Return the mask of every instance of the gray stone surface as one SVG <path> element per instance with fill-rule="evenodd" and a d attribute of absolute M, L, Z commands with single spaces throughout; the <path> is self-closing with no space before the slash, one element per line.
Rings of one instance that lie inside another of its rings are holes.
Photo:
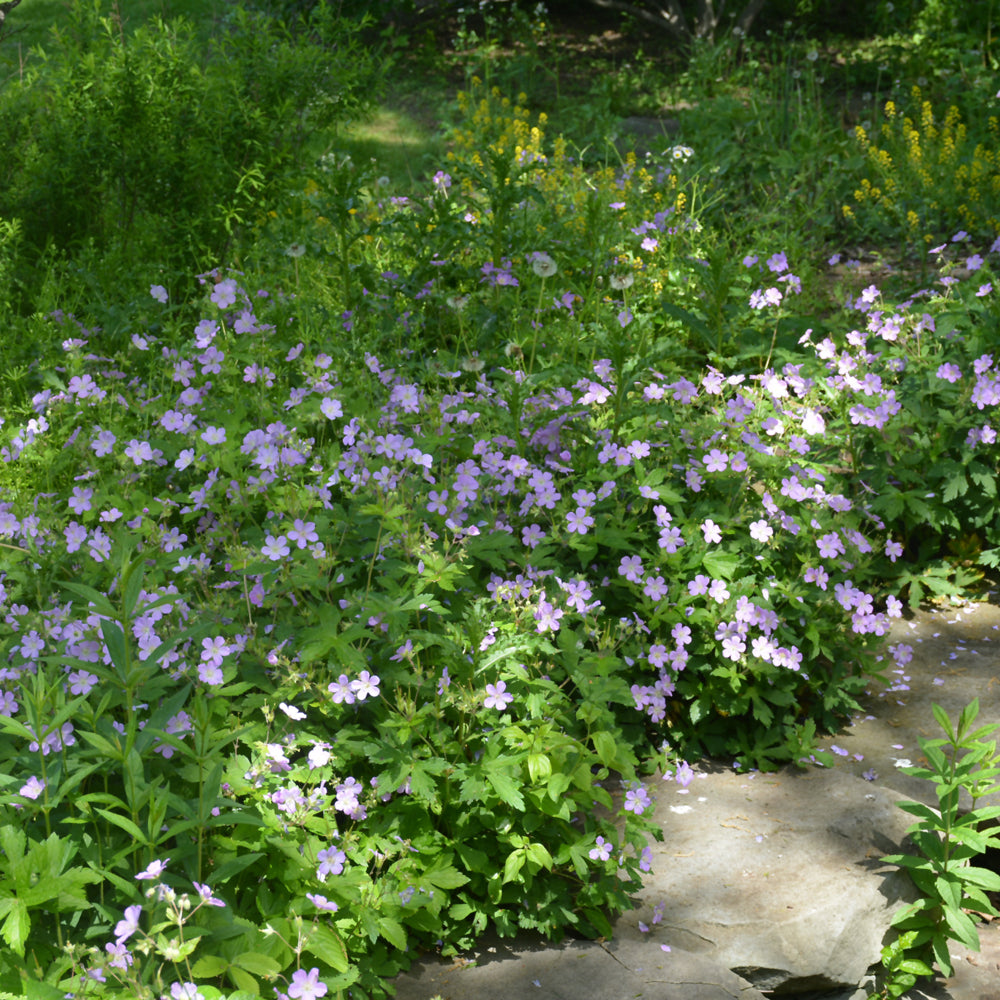
<path fill-rule="evenodd" d="M 550 944 L 525 936 L 509 941 L 486 939 L 472 954 L 454 962 L 427 955 L 395 983 L 399 1000 L 579 1000 L 592 997 L 601 1000 L 761 1000 L 765 996 L 794 996 L 806 1000 L 861 1000 L 867 995 L 892 914 L 914 891 L 905 875 L 879 859 L 900 849 L 912 817 L 895 806 L 902 799 L 934 800 L 932 787 L 900 771 L 907 761 L 920 763 L 919 737 L 939 736 L 930 703 L 942 704 L 952 720 L 973 697 L 981 699 L 980 723 L 1000 721 L 1000 607 L 978 604 L 921 611 L 912 620 L 896 622 L 890 642 L 911 644 L 915 657 L 903 670 L 891 667 L 892 688 L 873 690 L 861 715 L 823 746 L 835 748 L 835 767 L 741 775 L 704 763 L 686 791 L 655 776 L 647 782 L 665 841 L 653 845 L 654 869 L 637 898 L 637 909 L 618 918 L 611 941 Z M 910 1000 L 1000 1000 L 1000 924 L 980 925 L 980 953 L 952 944 L 955 974 L 911 991 Z"/>
<path fill-rule="evenodd" d="M 513 942 L 487 938 L 471 957 L 453 961 L 426 959 L 396 981 L 397 1000 L 425 1000 L 438 995 L 447 1000 L 581 1000 L 586 997 L 613 1000 L 764 1000 L 764 995 L 734 973 L 700 955 L 688 952 L 666 953 L 656 947 L 626 939 L 607 942 L 566 941 L 553 945 L 524 936 Z"/>
<path fill-rule="evenodd" d="M 898 846 L 910 819 L 894 806 L 900 796 L 834 768 L 827 772 L 739 775 L 723 772 L 696 779 L 682 795 L 673 783 L 660 783 L 655 819 L 665 832 L 665 841 L 654 846 L 654 873 L 638 897 L 645 903 L 638 917 L 650 926 L 655 903 L 664 902 L 664 915 L 655 935 L 673 948 L 693 950 L 740 974 L 762 991 L 803 992 L 855 987 L 877 960 L 890 919 L 901 900 L 912 898 L 907 877 L 877 860 Z M 619 920 L 615 935 L 629 934 L 637 916 L 630 913 Z"/>

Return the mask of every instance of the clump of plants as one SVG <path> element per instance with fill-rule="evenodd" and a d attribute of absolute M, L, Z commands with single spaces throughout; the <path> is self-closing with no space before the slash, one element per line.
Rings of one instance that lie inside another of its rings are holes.
<path fill-rule="evenodd" d="M 259 237 L 238 268 L 218 266 L 191 277 L 153 271 L 117 339 L 97 329 L 88 308 L 54 308 L 30 317 L 39 353 L 5 378 L 15 402 L 0 432 L 0 654 L 0 890 L 0 990 L 55 997 L 384 996 L 387 981 L 423 949 L 459 950 L 486 930 L 607 935 L 650 865 L 652 791 L 642 779 L 656 764 L 682 785 L 697 754 L 752 768 L 813 759 L 816 732 L 837 727 L 871 679 L 890 621 L 926 593 L 960 589 L 1000 548 L 984 497 L 995 495 L 997 376 L 987 337 L 995 322 L 989 250 L 960 236 L 934 253 L 935 283 L 899 302 L 873 285 L 854 291 L 844 310 L 812 322 L 798 313 L 811 266 L 765 237 L 735 250 L 703 221 L 717 190 L 698 149 L 677 143 L 645 158 L 589 159 L 546 134 L 546 120 L 478 83 L 462 101 L 452 156 L 424 189 L 404 192 L 330 143 L 291 184 L 250 199 L 233 225 Z M 282 82 L 265 67 L 242 81 L 281 107 Z M 0 267 L 9 267 L 27 230 L 11 223 L 0 233 Z M 216 193 L 191 218 L 214 225 L 231 202 Z M 175 51 L 154 31 L 134 46 Z M 134 44 L 113 40 L 125 74 Z"/>
<path fill-rule="evenodd" d="M 25 834 L 24 853 L 56 850 L 82 888 L 20 909 L 0 930 L 9 947 L 6 984 L 31 976 L 27 953 L 50 984 L 122 982 L 134 995 L 202 977 L 248 990 L 262 976 L 307 974 L 303 953 L 329 982 L 376 992 L 410 947 L 459 946 L 486 926 L 603 933 L 642 871 L 649 797 L 636 768 L 668 740 L 672 757 L 699 748 L 761 764 L 808 754 L 814 729 L 835 724 L 864 685 L 863 654 L 900 607 L 863 588 L 869 561 L 894 543 L 867 541 L 879 519 L 836 487 L 836 472 L 818 458 L 842 442 L 826 392 L 848 387 L 815 378 L 805 360 L 751 378 L 710 367 L 697 380 L 652 371 L 619 324 L 607 357 L 585 366 L 573 381 L 523 366 L 413 378 L 405 353 L 389 368 L 371 354 L 358 374 L 318 329 L 295 325 L 296 304 L 218 274 L 206 276 L 205 313 L 194 329 L 161 305 L 163 336 L 138 332 L 120 363 L 89 352 L 86 327 L 64 341 L 60 386 L 35 397 L 36 417 L 11 431 L 1 456 L 11 469 L 45 468 L 48 490 L 5 505 L 8 707 L 7 805 Z M 146 924 L 141 883 L 155 879 L 168 915 Z M 169 907 L 184 892 L 201 915 L 183 937 Z M 127 942 L 142 929 L 161 961 L 138 964 Z M 106 941 L 102 954 L 60 951 L 62 942 Z M 83 907 L 83 887 L 98 881 L 103 896 Z M 757 274 L 789 274 L 778 254 Z M 12 887 L 37 871 L 23 866 L 9 871 Z M 749 308 L 766 309 L 770 290 L 762 287 Z"/>
<path fill-rule="evenodd" d="M 189 275 L 239 251 L 239 244 L 287 190 L 294 171 L 315 154 L 316 138 L 365 109 L 379 76 L 374 55 L 359 44 L 359 27 L 321 5 L 310 14 L 307 29 L 294 32 L 272 17 L 236 8 L 224 29 L 205 42 L 184 19 L 154 19 L 135 26 L 125 23 L 117 7 L 109 16 L 98 4 L 77 0 L 44 47 L 27 57 L 25 71 L 0 89 L 0 143 L 6 151 L 0 169 L 0 217 L 20 223 L 22 243 L 14 278 L 21 312 L 30 314 L 43 288 L 47 266 L 65 259 L 64 281 L 81 265 L 98 285 L 134 280 L 132 262 L 140 259 L 159 276 Z"/>
<path fill-rule="evenodd" d="M 1000 806 L 980 806 L 980 800 L 999 791 L 1000 764 L 995 737 L 996 723 L 972 729 L 980 708 L 977 698 L 962 711 L 955 727 L 938 704 L 932 708 L 945 737 L 919 741 L 928 766 L 904 768 L 904 772 L 933 782 L 938 806 L 902 801 L 899 807 L 918 818 L 908 832 L 914 853 L 895 854 L 882 860 L 905 868 L 921 895 L 919 901 L 899 909 L 892 921 L 899 935 L 881 951 L 884 970 L 879 998 L 901 997 L 922 977 L 934 976 L 934 963 L 946 978 L 955 974 L 947 942 L 954 940 L 975 951 L 980 951 L 977 920 L 999 916 L 987 893 L 1000 891 L 1000 875 L 976 863 L 987 850 L 1000 847 L 995 820 L 1000 816 Z M 971 801 L 971 809 L 964 809 L 963 795 Z"/>
<path fill-rule="evenodd" d="M 1000 227 L 1000 173 L 997 162 L 998 121 L 995 114 L 987 116 L 987 129 L 974 128 L 971 133 L 958 108 L 950 106 L 943 116 L 937 115 L 931 102 L 922 98 L 920 87 L 914 86 L 911 92 L 912 112 L 891 101 L 885 103 L 885 119 L 876 131 L 857 126 L 854 136 L 867 157 L 868 172 L 854 193 L 854 204 L 844 206 L 844 215 L 874 229 L 879 235 L 900 238 L 924 252 L 947 232 L 966 228 L 978 238 L 991 237 Z"/>

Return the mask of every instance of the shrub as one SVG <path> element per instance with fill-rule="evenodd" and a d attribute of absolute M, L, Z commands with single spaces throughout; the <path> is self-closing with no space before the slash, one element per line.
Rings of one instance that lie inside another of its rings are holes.
<path fill-rule="evenodd" d="M 861 125 L 855 130 L 858 143 L 867 154 L 869 171 L 854 194 L 855 206 L 845 206 L 844 214 L 874 226 L 880 234 L 898 237 L 925 250 L 945 233 L 965 228 L 981 239 L 1000 231 L 1000 172 L 997 161 L 998 120 L 995 114 L 988 117 L 989 141 L 975 141 L 956 107 L 950 107 L 942 119 L 936 117 L 930 101 L 922 100 L 919 87 L 912 88 L 914 113 L 907 116 L 892 100 L 885 105 L 885 122 L 872 134 Z"/>
<path fill-rule="evenodd" d="M 287 34 L 277 22 L 236 8 L 226 31 L 206 49 L 186 22 L 155 19 L 128 33 L 118 19 L 101 16 L 100 5 L 76 0 L 66 26 L 54 31 L 50 45 L 34 55 L 23 78 L 8 82 L 0 95 L 0 142 L 6 152 L 0 174 L 0 216 L 21 221 L 23 236 L 21 271 L 29 311 L 43 272 L 32 272 L 42 254 L 52 249 L 73 255 L 86 248 L 89 263 L 99 269 L 105 288 L 138 258 L 150 266 L 188 274 L 213 264 L 233 250 L 235 236 L 253 229 L 282 192 L 316 134 L 358 113 L 369 99 L 376 75 L 374 57 L 358 47 L 355 30 L 323 9 L 314 22 L 314 37 Z"/>

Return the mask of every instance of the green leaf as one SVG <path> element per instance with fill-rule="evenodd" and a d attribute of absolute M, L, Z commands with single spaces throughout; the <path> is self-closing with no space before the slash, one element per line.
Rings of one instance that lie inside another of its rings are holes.
<path fill-rule="evenodd" d="M 942 496 L 943 502 L 947 504 L 953 502 L 958 496 L 962 496 L 967 493 L 969 485 L 963 472 L 948 479 L 945 484 Z"/>
<path fill-rule="evenodd" d="M 24 740 L 31 742 L 36 741 L 36 735 L 21 722 L 14 718 L 6 716 L 0 715 L 0 728 L 4 733 L 17 736 Z"/>
<path fill-rule="evenodd" d="M 618 749 L 617 742 L 612 734 L 606 731 L 598 731 L 591 734 L 591 739 L 598 757 L 602 764 L 609 768 L 614 766 L 616 760 L 618 755 Z"/>
<path fill-rule="evenodd" d="M 445 856 L 435 862 L 435 867 L 426 870 L 422 877 L 435 886 L 445 890 L 450 890 L 458 888 L 470 881 L 468 877 L 463 874 L 450 863 L 450 856 Z M 482 857 L 484 868 L 486 863 L 486 855 L 478 851 L 474 852 Z"/>
<path fill-rule="evenodd" d="M 916 976 L 931 977 L 935 975 L 933 967 L 918 959 L 910 959 L 901 961 L 896 968 L 901 972 Z"/>
<path fill-rule="evenodd" d="M 117 611 L 105 595 L 91 587 L 74 582 L 60 581 L 61 586 L 83 598 L 93 605 L 93 610 L 99 614 L 112 619 L 117 618 Z"/>
<path fill-rule="evenodd" d="M 525 802 L 517 783 L 507 770 L 503 770 L 496 760 L 488 762 L 484 768 L 486 779 L 500 798 L 509 805 L 520 812 L 525 811 Z"/>
<path fill-rule="evenodd" d="M 324 962 L 338 972 L 346 972 L 350 966 L 347 951 L 343 941 L 331 928 L 324 924 L 315 924 L 304 949 Z M 379 921 L 379 931 L 385 918 Z M 405 942 L 402 949 L 405 950 Z"/>
<path fill-rule="evenodd" d="M 142 590 L 144 571 L 142 560 L 136 559 L 129 562 L 123 571 L 123 607 L 125 620 L 131 620 L 135 608 Z"/>
<path fill-rule="evenodd" d="M 536 842 L 532 842 L 527 846 L 526 851 L 529 860 L 550 871 L 552 870 L 553 864 L 553 860 L 550 853 L 544 845 Z"/>
<path fill-rule="evenodd" d="M 582 908 L 582 914 L 599 934 L 607 939 L 613 938 L 614 931 L 605 914 L 594 908 Z"/>
<path fill-rule="evenodd" d="M 961 885 L 953 877 L 953 873 L 949 872 L 947 876 L 937 876 L 934 880 L 934 887 L 937 897 L 944 902 L 946 908 L 960 909 L 962 901 Z"/>
<path fill-rule="evenodd" d="M 964 738 L 979 712 L 979 701 L 977 697 L 970 702 L 963 709 L 960 716 L 957 729 L 957 738 L 960 742 Z"/>
<path fill-rule="evenodd" d="M 505 884 L 519 879 L 520 872 L 524 865 L 525 861 L 525 852 L 523 848 L 518 848 L 511 852 L 505 860 L 503 880 Z"/>
<path fill-rule="evenodd" d="M 121 815 L 106 809 L 98 808 L 95 811 L 109 822 L 118 827 L 128 834 L 139 844 L 145 846 L 150 846 L 150 842 L 146 836 L 138 826 L 127 817 Z"/>
<path fill-rule="evenodd" d="M 81 730 L 74 734 L 81 737 L 95 749 L 99 751 L 103 756 L 109 760 L 120 762 L 123 760 L 123 754 L 121 749 L 110 741 L 99 735 L 88 731 Z"/>
<path fill-rule="evenodd" d="M 264 856 L 260 851 L 244 853 L 221 864 L 209 874 L 208 884 L 212 886 L 223 885 L 233 876 L 241 872 Z"/>
<path fill-rule="evenodd" d="M 23 998 L 19 997 L 15 1000 L 63 1000 L 66 992 L 48 983 L 36 981 L 26 981 L 24 984 L 25 993 Z M 4 994 L 4 996 L 11 996 L 13 1000 L 13 994 Z"/>
<path fill-rule="evenodd" d="M 127 671 L 129 664 L 128 660 L 126 640 L 122 627 L 118 622 L 102 619 L 100 623 L 101 630 L 109 655 L 121 681 L 126 684 Z"/>
<path fill-rule="evenodd" d="M 0 899 L 0 917 L 3 917 L 3 923 L 0 927 L 0 935 L 3 939 L 19 957 L 24 958 L 25 944 L 30 928 L 30 920 L 26 903 L 21 898 L 11 897 L 6 899 Z"/>
<path fill-rule="evenodd" d="M 988 891 L 1000 891 L 1000 875 L 987 869 L 971 866 L 956 869 L 954 873 L 963 883 L 967 883 Z"/>
<path fill-rule="evenodd" d="M 951 834 L 952 840 L 967 846 L 973 850 L 978 854 L 985 852 L 989 845 L 989 839 L 986 833 L 961 825 L 956 825 L 952 827 Z"/>
<path fill-rule="evenodd" d="M 214 978 L 219 976 L 228 969 L 230 964 L 228 960 L 218 956 L 204 955 L 197 960 L 192 967 L 191 972 L 194 977 L 199 978 Z"/>
<path fill-rule="evenodd" d="M 381 917 L 378 922 L 380 934 L 386 940 L 395 948 L 402 952 L 406 951 L 408 947 L 406 933 L 403 927 L 396 920 L 386 917 Z"/>
<path fill-rule="evenodd" d="M 945 919 L 953 938 L 972 950 L 980 951 L 980 943 L 975 925 L 971 917 L 961 909 L 950 906 L 942 907 Z"/>
<path fill-rule="evenodd" d="M 911 814 L 923 818 L 935 828 L 939 828 L 941 821 L 941 817 L 939 812 L 922 803 L 910 802 L 897 802 L 898 808 Z"/>
<path fill-rule="evenodd" d="M 935 960 L 944 977 L 951 978 L 954 972 L 947 943 L 947 938 L 942 934 L 936 934 L 931 943 Z M 976 946 L 974 950 L 979 950 L 977 937 Z"/>
<path fill-rule="evenodd" d="M 732 579 L 740 564 L 740 558 L 738 554 L 716 549 L 707 551 L 703 556 L 702 563 L 706 573 L 713 577 L 720 578 L 727 581 Z"/>
<path fill-rule="evenodd" d="M 947 714 L 941 706 L 932 702 L 932 711 L 937 722 L 948 738 L 949 742 L 955 742 L 955 737 L 954 732 Z"/>
<path fill-rule="evenodd" d="M 260 991 L 257 980 L 234 964 L 227 969 L 227 974 L 230 978 L 240 990 L 244 990 L 255 997 L 260 997 Z"/>
<path fill-rule="evenodd" d="M 531 782 L 535 784 L 545 780 L 552 774 L 552 765 L 548 755 L 541 753 L 529 753 L 528 758 L 528 769 Z"/>
<path fill-rule="evenodd" d="M 266 954 L 255 952 L 246 952 L 233 959 L 232 964 L 254 975 L 265 977 L 275 975 L 283 969 L 282 964 Z"/>

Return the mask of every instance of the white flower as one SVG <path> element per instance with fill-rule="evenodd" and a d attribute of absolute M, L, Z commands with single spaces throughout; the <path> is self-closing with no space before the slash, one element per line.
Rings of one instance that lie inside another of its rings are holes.
<path fill-rule="evenodd" d="M 537 276 L 544 278 L 550 277 L 557 273 L 558 268 L 554 260 L 547 254 L 543 252 L 533 254 L 532 269 Z"/>
<path fill-rule="evenodd" d="M 286 255 L 293 258 L 297 258 L 303 256 L 306 251 L 305 245 L 298 243 L 293 243 L 285 251 Z"/>
<path fill-rule="evenodd" d="M 616 290 L 623 290 L 628 288 L 634 283 L 634 275 L 631 273 L 626 273 L 619 275 L 610 275 L 609 282 L 612 288 Z"/>

